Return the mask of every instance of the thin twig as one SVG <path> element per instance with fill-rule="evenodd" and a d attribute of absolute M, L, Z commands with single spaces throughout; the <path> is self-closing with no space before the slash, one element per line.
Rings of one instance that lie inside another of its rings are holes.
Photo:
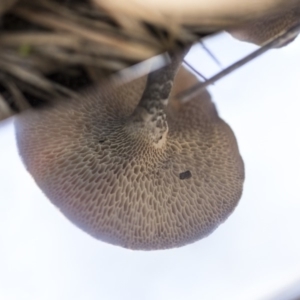
<path fill-rule="evenodd" d="M 201 73 L 197 70 L 189 63 L 185 60 L 183 61 L 185 65 L 186 65 L 194 72 L 205 81 L 208 79 Z"/>
<path fill-rule="evenodd" d="M 201 39 L 199 43 L 200 43 L 200 44 L 204 50 L 212 59 L 221 69 L 223 68 L 221 63 L 218 59 L 213 53 L 205 44 Z"/>
<path fill-rule="evenodd" d="M 286 31 L 260 48 L 249 55 L 240 60 L 226 68 L 209 79 L 203 83 L 199 83 L 184 91 L 179 93 L 175 97 L 183 103 L 185 103 L 199 94 L 208 86 L 214 83 L 247 63 L 266 52 L 272 48 L 279 47 L 285 44 L 297 36 L 300 30 L 300 24 L 298 24 L 287 31 Z"/>

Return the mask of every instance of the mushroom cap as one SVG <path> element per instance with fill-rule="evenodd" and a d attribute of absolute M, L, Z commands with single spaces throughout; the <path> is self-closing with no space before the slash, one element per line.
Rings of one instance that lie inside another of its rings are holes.
<path fill-rule="evenodd" d="M 18 148 L 24 163 L 40 188 L 65 216 L 79 227 L 96 238 L 109 243 L 133 249 L 151 250 L 178 247 L 198 240 L 206 236 L 218 227 L 235 208 L 241 195 L 244 178 L 244 168 L 235 137 L 229 126 L 220 119 L 207 91 L 183 105 L 173 99 L 169 102 L 166 111 L 169 130 L 165 146 L 161 148 L 155 148 L 150 144 L 140 128 L 136 128 L 129 121 L 133 112 L 139 101 L 145 85 L 145 78 L 141 78 L 118 88 L 106 86 L 83 92 L 82 99 L 55 103 L 50 107 L 25 112 L 16 119 L 15 124 Z M 181 69 L 174 83 L 174 92 L 179 92 L 197 81 L 195 77 L 185 70 Z"/>
<path fill-rule="evenodd" d="M 300 8 L 298 5 L 288 10 L 284 10 L 279 14 L 267 16 L 263 18 L 256 20 L 229 31 L 232 36 L 240 40 L 256 44 L 261 45 L 275 37 L 281 34 L 286 30 L 299 23 L 300 17 Z M 288 41 L 291 42 L 292 40 Z"/>

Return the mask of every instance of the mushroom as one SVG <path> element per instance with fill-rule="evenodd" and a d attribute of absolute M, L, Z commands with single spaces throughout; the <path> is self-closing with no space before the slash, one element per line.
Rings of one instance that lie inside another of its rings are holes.
<path fill-rule="evenodd" d="M 182 246 L 196 241 L 208 235 L 229 216 L 236 206 L 241 196 L 244 177 L 244 168 L 235 137 L 231 129 L 219 116 L 209 94 L 205 92 L 184 105 L 169 95 L 173 80 L 181 60 L 175 55 L 171 64 L 151 73 L 147 79 L 141 78 L 122 86 L 104 85 L 81 92 L 81 99 L 54 102 L 51 107 L 28 111 L 19 116 L 15 122 L 18 148 L 24 163 L 38 185 L 45 194 L 69 220 L 97 239 L 126 248 L 144 250 L 164 249 Z M 177 93 L 198 81 L 195 77 L 182 68 L 178 75 L 172 92 Z"/>

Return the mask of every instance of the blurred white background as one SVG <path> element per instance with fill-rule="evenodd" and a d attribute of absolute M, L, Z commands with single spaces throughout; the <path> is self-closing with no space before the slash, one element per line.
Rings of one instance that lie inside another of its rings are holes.
<path fill-rule="evenodd" d="M 131 251 L 97 241 L 74 226 L 45 198 L 23 166 L 17 152 L 12 121 L 1 123 L 0 128 L 0 299 L 7 300 L 174 300 L 202 300 L 226 299 L 235 300 L 271 299 L 277 295 L 282 295 L 274 299 L 291 300 L 294 295 L 280 294 L 286 287 L 293 286 L 291 293 L 300 294 L 300 137 L 300 38 L 283 49 L 271 51 L 212 86 L 210 90 L 221 116 L 230 124 L 236 135 L 246 168 L 246 178 L 243 196 L 235 212 L 210 236 L 196 243 L 178 249 L 152 252 Z M 255 46 L 233 40 L 230 36 L 223 34 L 205 43 L 225 67 L 253 50 Z M 220 69 L 198 45 L 189 55 L 188 60 L 208 77 Z"/>

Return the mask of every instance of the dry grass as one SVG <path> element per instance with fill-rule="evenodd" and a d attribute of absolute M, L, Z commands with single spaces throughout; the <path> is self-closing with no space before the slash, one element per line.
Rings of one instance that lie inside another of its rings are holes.
<path fill-rule="evenodd" d="M 268 0 L 261 1 L 260 8 L 252 4 L 245 2 L 246 9 L 235 10 L 229 4 L 236 5 L 236 0 L 213 0 L 210 7 L 206 6 L 207 1 L 197 0 L 197 5 L 192 8 L 193 0 L 173 2 L 176 4 L 185 2 L 184 9 L 179 5 L 170 6 L 166 14 L 166 1 L 131 0 L 125 1 L 78 0 L 0 0 L 0 93 L 3 107 L 3 98 L 8 107 L 0 109 L 0 120 L 28 107 L 37 105 L 56 97 L 76 97 L 76 89 L 103 79 L 118 71 L 131 66 L 144 60 L 179 46 L 189 45 L 207 34 L 239 24 L 250 15 L 244 13 L 248 10 L 256 11 L 258 16 L 267 10 L 278 9 L 279 5 L 295 5 L 299 0 Z M 212 9 L 219 1 L 219 6 L 212 13 Z M 226 9 L 222 11 L 222 5 L 226 3 Z"/>
<path fill-rule="evenodd" d="M 115 72 L 135 64 L 164 51 L 174 48 L 176 44 L 188 44 L 200 37 L 190 32 L 182 32 L 176 38 L 164 30 L 145 23 L 136 30 L 125 30 L 107 13 L 87 1 L 21 0 L 6 0 L 1 2 L 0 11 L 2 15 L 2 23 L 0 29 L 0 79 L 2 98 L 6 98 L 12 112 L 21 110 L 27 106 L 34 105 L 42 99 L 46 100 L 60 96 L 74 96 L 74 88 L 79 87 L 108 76 Z"/>

